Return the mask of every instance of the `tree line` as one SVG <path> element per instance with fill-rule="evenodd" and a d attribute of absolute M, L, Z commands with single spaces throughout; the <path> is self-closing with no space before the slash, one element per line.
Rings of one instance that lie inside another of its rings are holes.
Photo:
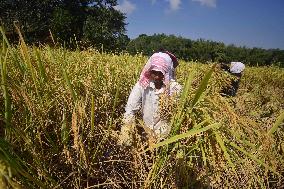
<path fill-rule="evenodd" d="M 201 39 L 193 40 L 174 35 L 156 34 L 150 36 L 143 34 L 131 41 L 126 34 L 126 15 L 115 9 L 118 0 L 2 0 L 0 3 L 0 25 L 5 28 L 6 34 L 11 42 L 18 42 L 18 36 L 14 29 L 16 24 L 21 30 L 27 43 L 33 44 L 42 43 L 54 43 L 63 45 L 68 48 L 89 47 L 90 46 L 107 51 L 117 52 L 126 51 L 132 54 L 141 53 L 149 55 L 161 48 L 174 52 L 178 58 L 188 61 L 213 62 L 220 62 L 241 61 L 249 65 L 257 65 L 261 66 L 276 65 L 284 68 L 284 50 L 240 47 L 233 45 L 225 45 L 224 43 Z"/>
<path fill-rule="evenodd" d="M 146 55 L 150 55 L 151 54 L 159 49 L 164 48 L 175 53 L 175 55 L 181 59 L 189 61 L 199 61 L 204 63 L 209 62 L 224 62 L 239 61 L 243 62 L 248 65 L 254 65 L 263 66 L 276 65 L 284 68 L 284 50 L 276 49 L 249 48 L 245 47 L 238 47 L 232 44 L 230 45 L 225 45 L 224 43 L 207 40 L 202 39 L 194 40 L 189 39 L 172 35 L 159 34 L 155 34 L 151 36 L 147 36 L 146 34 L 142 34 L 138 37 L 130 41 L 127 46 L 126 50 L 132 54 L 139 52 L 141 52 Z"/>

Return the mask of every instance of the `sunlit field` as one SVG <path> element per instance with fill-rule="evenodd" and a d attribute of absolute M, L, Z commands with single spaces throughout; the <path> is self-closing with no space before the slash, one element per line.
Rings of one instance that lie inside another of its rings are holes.
<path fill-rule="evenodd" d="M 284 115 L 284 70 L 276 67 L 246 67 L 239 90 L 236 97 L 222 97 L 219 93 L 220 89 L 230 83 L 231 76 L 221 70 L 216 63 L 185 62 L 181 60 L 177 72 L 177 80 L 183 87 L 183 91 L 178 100 L 161 98 L 161 115 L 170 122 L 172 129 L 169 138 L 157 144 L 150 144 L 139 125 L 144 124 L 138 119 L 134 147 L 125 148 L 117 145 L 117 137 L 121 126 L 124 107 L 131 89 L 138 79 L 147 58 L 139 54 L 132 56 L 126 53 L 116 54 L 106 53 L 92 49 L 70 51 L 60 47 L 39 46 L 41 47 L 26 46 L 22 38 L 19 45 L 11 47 L 4 35 L 0 47 L 1 79 L 0 102 L 0 188 L 133 188 L 284 188 L 284 129 L 283 125 Z"/>

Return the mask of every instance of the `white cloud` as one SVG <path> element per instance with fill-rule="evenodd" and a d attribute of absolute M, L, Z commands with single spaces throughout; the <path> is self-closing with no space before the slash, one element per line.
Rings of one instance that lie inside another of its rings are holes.
<path fill-rule="evenodd" d="M 183 0 L 159 0 L 159 2 L 164 1 L 168 2 L 169 4 L 169 8 L 168 6 L 167 10 L 165 10 L 167 13 L 179 10 L 181 5 L 181 1 Z M 156 4 L 158 1 L 156 0 L 150 0 L 152 5 Z"/>
<path fill-rule="evenodd" d="M 156 0 L 151 0 L 152 5 L 156 3 Z"/>
<path fill-rule="evenodd" d="M 115 9 L 120 11 L 126 14 L 130 14 L 136 9 L 136 5 L 127 0 L 123 0 L 122 4 L 120 4 L 114 7 Z"/>
<path fill-rule="evenodd" d="M 202 3 L 200 4 L 202 5 L 210 7 L 216 7 L 216 1 L 218 0 L 191 0 L 194 1 Z"/>
<path fill-rule="evenodd" d="M 175 11 L 179 9 L 180 9 L 181 1 L 182 0 L 167 0 L 170 4 L 170 11 Z"/>

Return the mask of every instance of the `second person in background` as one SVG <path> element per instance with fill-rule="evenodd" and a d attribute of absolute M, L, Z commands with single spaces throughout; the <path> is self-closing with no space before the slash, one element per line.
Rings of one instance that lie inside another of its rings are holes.
<path fill-rule="evenodd" d="M 236 77 L 231 80 L 231 85 L 226 88 L 223 88 L 221 92 L 221 95 L 224 96 L 236 96 L 239 86 L 242 75 L 245 68 L 245 65 L 241 62 L 231 62 L 230 65 L 229 65 L 222 63 L 220 68 L 228 72 L 232 75 Z"/>

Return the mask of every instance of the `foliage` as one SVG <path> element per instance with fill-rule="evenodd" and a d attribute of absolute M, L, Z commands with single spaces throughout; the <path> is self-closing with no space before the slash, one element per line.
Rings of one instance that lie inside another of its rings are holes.
<path fill-rule="evenodd" d="M 262 66 L 275 65 L 282 67 L 284 66 L 284 50 L 276 49 L 271 49 L 267 50 L 259 48 L 236 47 L 235 45 L 226 45 L 221 42 L 215 42 L 213 41 L 200 39 L 196 40 L 192 40 L 185 38 L 181 37 L 177 37 L 173 35 L 155 34 L 151 36 L 147 36 L 146 34 L 142 34 L 138 37 L 130 41 L 127 47 L 128 52 L 132 54 L 139 52 L 141 52 L 146 55 L 149 55 L 158 50 L 162 48 L 169 50 L 173 52 L 181 59 L 189 61 L 212 62 L 220 62 L 241 61 L 248 65 Z"/>
<path fill-rule="evenodd" d="M 11 1 L 9 0 L 5 0 L 0 2 L 0 13 L 1 23 L 5 28 L 7 37 L 13 42 L 17 42 L 18 38 L 14 28 L 14 23 L 19 26 L 25 35 L 25 38 L 28 43 L 54 43 L 54 40 L 68 47 L 80 47 L 84 45 L 99 47 L 104 46 L 106 50 L 124 50 L 129 39 L 125 34 L 125 18 L 124 14 L 112 8 L 117 4 L 117 0 L 59 0 L 28 0 L 30 1 L 22 0 Z"/>
<path fill-rule="evenodd" d="M 168 36 L 164 34 L 155 35 L 151 36 L 147 36 L 146 34 L 142 34 L 137 38 L 135 39 L 130 41 L 127 47 L 127 51 L 132 54 L 140 53 L 141 52 L 145 55 L 150 55 L 154 52 L 162 48 L 165 48 L 170 51 L 175 52 L 175 55 L 180 58 L 186 60 L 190 60 L 190 57 L 188 56 L 190 53 L 189 49 L 190 49 L 192 45 L 192 41 L 188 39 L 184 39 L 180 37 L 176 37 L 173 35 Z"/>
<path fill-rule="evenodd" d="M 104 50 L 115 50 L 117 49 L 122 50 L 127 44 L 129 40 L 126 35 L 124 35 L 125 31 L 124 27 L 125 23 L 123 21 L 126 17 L 116 10 L 112 8 L 102 7 L 100 8 L 94 7 L 88 10 L 88 15 L 84 25 L 83 31 L 84 35 L 84 41 L 90 45 L 94 44 L 99 50 L 103 44 Z"/>
<path fill-rule="evenodd" d="M 45 1 L 37 0 L 14 0 L 16 1 L 3 0 L 0 4 L 0 11 L 1 25 L 4 25 L 7 31 L 8 36 L 15 40 L 16 34 L 14 30 L 14 23 L 21 27 L 21 28 L 27 35 L 26 40 L 34 42 L 35 37 L 39 41 L 43 41 L 47 36 L 48 31 L 50 23 L 50 19 L 52 14 L 52 12 L 56 5 L 56 0 L 43 0 Z"/>

